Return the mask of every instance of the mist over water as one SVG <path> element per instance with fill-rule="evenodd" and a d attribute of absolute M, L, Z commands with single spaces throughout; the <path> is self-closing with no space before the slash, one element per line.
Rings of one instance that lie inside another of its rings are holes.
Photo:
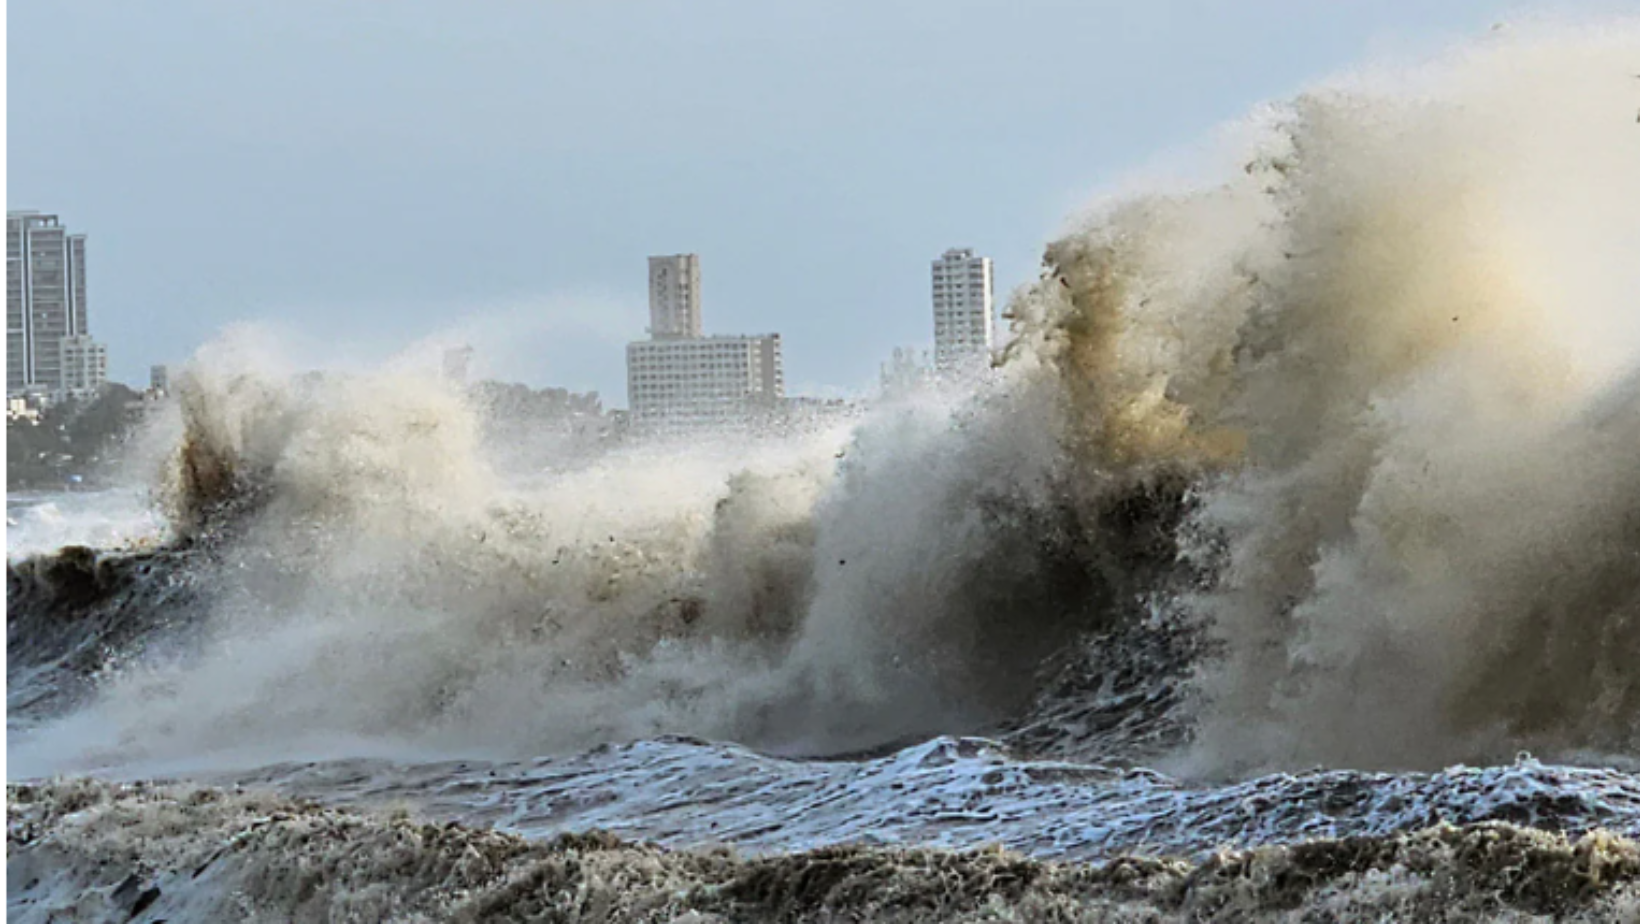
<path fill-rule="evenodd" d="M 211 539 L 209 615 L 189 640 L 105 678 L 96 702 L 31 734 L 25 761 L 44 768 L 260 755 L 354 756 L 375 752 L 523 756 L 668 734 L 690 734 L 792 755 L 846 752 L 944 733 L 983 731 L 1032 707 L 1045 671 L 1084 640 L 1139 621 L 1160 600 L 1212 642 L 1190 673 L 1194 740 L 1171 762 L 1209 776 L 1309 765 L 1421 768 L 1535 752 L 1633 751 L 1640 703 L 1640 154 L 1640 25 L 1627 20 L 1594 28 L 1507 29 L 1416 70 L 1355 75 L 1257 113 L 1242 134 L 1255 139 L 1222 184 L 1112 201 L 1047 249 L 1041 282 L 1014 299 L 1014 345 L 985 380 L 876 406 L 862 419 L 797 435 L 609 450 L 524 480 L 491 464 L 476 408 L 448 385 L 397 367 L 316 381 L 292 376 L 269 344 L 238 334 L 202 351 L 178 385 L 184 427 L 164 483 L 177 533 Z"/>
<path fill-rule="evenodd" d="M 1541 38 L 1500 36 L 1395 83 L 1397 96 L 1373 95 L 1371 83 L 1305 97 L 1278 128 L 1290 145 L 1251 169 L 1269 185 L 1281 218 L 1244 259 L 1251 304 L 1237 331 L 1235 371 L 1222 406 L 1205 418 L 1245 434 L 1245 456 L 1205 502 L 1200 525 L 1226 539 L 1230 558 L 1217 589 L 1196 602 L 1202 617 L 1225 642 L 1229 657 L 1202 670 L 1210 706 L 1201 725 L 1200 755 L 1210 761 L 1404 766 L 1503 756 L 1516 749 L 1632 748 L 1640 681 L 1635 453 L 1640 444 L 1640 397 L 1628 377 L 1640 364 L 1640 129 L 1640 82 L 1632 78 L 1640 36 L 1633 24 Z"/>
<path fill-rule="evenodd" d="M 211 532 L 224 518 L 233 524 L 210 579 L 219 587 L 198 645 L 176 664 L 146 664 L 110 681 L 99 704 L 44 733 L 40 751 L 89 745 L 95 759 L 162 759 L 173 754 L 229 753 L 277 740 L 281 749 L 345 747 L 522 755 L 680 732 L 805 753 L 861 747 L 980 721 L 1029 694 L 1031 660 L 1016 655 L 1019 677 L 978 678 L 1001 654 L 983 638 L 989 608 L 1032 596 L 1034 552 L 991 561 L 991 553 L 1042 541 L 1023 532 L 1043 473 L 1057 456 L 1051 433 L 1027 415 L 963 412 L 933 395 L 887 407 L 859 427 L 756 440 L 733 436 L 680 448 L 633 446 L 528 481 L 501 477 L 483 459 L 474 408 L 440 381 L 385 373 L 301 384 L 246 366 L 240 346 L 227 343 L 200 357 L 179 390 L 188 429 L 169 488 L 179 529 Z M 1041 392 L 1027 387 L 1009 401 L 1019 411 Z M 976 494 L 992 497 L 992 511 L 974 509 Z"/>

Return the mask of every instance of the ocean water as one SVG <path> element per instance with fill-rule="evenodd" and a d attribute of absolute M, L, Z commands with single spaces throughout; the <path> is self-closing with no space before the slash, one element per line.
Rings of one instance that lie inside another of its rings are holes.
<path fill-rule="evenodd" d="M 9 911 L 20 919 L 397 919 L 834 920 L 1468 917 L 1633 916 L 1640 877 L 1640 440 L 1640 25 L 1508 29 L 1414 69 L 1357 72 L 1250 116 L 1216 179 L 1197 188 L 1129 191 L 1094 206 L 1047 248 L 1041 281 L 1012 299 L 1013 343 L 986 375 L 876 401 L 859 417 L 798 432 L 577 452 L 529 474 L 496 465 L 480 410 L 447 384 L 388 368 L 318 380 L 281 373 L 276 346 L 240 332 L 203 349 L 178 383 L 181 431 L 157 480 L 123 492 L 8 498 Z"/>
<path fill-rule="evenodd" d="M 8 492 L 6 504 L 7 514 L 6 549 L 8 560 L 54 551 L 65 546 L 80 545 L 96 548 L 116 548 L 134 544 L 164 542 L 168 529 L 166 519 L 145 487 L 122 487 L 69 492 L 22 491 Z"/>

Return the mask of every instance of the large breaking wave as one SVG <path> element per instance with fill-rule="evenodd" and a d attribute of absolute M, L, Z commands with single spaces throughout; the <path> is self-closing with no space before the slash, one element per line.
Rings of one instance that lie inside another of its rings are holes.
<path fill-rule="evenodd" d="M 1042 279 L 1012 299 L 1015 339 L 992 374 L 964 389 L 879 404 L 864 419 L 777 438 L 615 450 L 524 480 L 490 465 L 469 400 L 441 382 L 396 371 L 316 378 L 288 376 L 248 337 L 228 337 L 199 354 L 179 386 L 185 432 L 166 468 L 173 527 L 187 550 L 195 617 L 129 663 L 97 665 L 96 693 L 29 732 L 25 764 L 47 770 L 217 754 L 358 756 L 377 751 L 525 755 L 664 734 L 690 734 L 790 754 L 855 753 L 936 734 L 999 731 L 1034 752 L 1161 760 L 1206 776 L 1317 763 L 1410 768 L 1536 752 L 1633 751 L 1640 697 L 1640 363 L 1640 25 L 1503 31 L 1418 70 L 1357 75 L 1260 112 L 1239 133 L 1252 140 L 1218 186 L 1115 198 L 1047 249 Z M 34 566 L 12 570 L 13 594 L 53 579 Z"/>

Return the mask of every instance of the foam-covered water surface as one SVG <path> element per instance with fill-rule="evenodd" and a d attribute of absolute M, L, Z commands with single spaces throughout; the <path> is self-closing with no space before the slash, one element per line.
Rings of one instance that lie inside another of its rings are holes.
<path fill-rule="evenodd" d="M 53 551 L 64 546 L 79 545 L 100 548 L 114 548 L 132 545 L 162 543 L 168 535 L 169 524 L 162 511 L 157 509 L 148 490 L 140 486 L 68 492 L 7 492 L 7 559 L 15 559 Z"/>
<path fill-rule="evenodd" d="M 1640 851 L 1632 841 L 1602 831 L 1575 838 L 1499 823 L 1431 828 L 1390 837 L 1357 837 L 1216 853 L 1200 862 L 1126 856 L 1095 864 L 1041 862 L 1007 852 L 838 847 L 761 857 L 722 851 L 671 852 L 597 832 L 531 842 L 491 830 L 417 822 L 400 815 L 361 814 L 263 795 L 179 786 L 117 787 L 81 782 L 8 787 L 8 920 L 54 921 L 275 919 L 289 921 L 369 920 L 707 922 L 872 920 L 892 922 L 1034 920 L 1059 922 L 1189 920 L 1628 920 L 1639 907 Z"/>
<path fill-rule="evenodd" d="M 995 844 L 1040 859 L 1092 860 L 1126 853 L 1198 857 L 1218 849 L 1409 832 L 1436 825 L 1503 821 L 1577 836 L 1599 828 L 1640 838 L 1640 778 L 1623 771 L 1592 767 L 1547 766 L 1527 757 L 1505 766 L 1402 775 L 1329 770 L 1267 776 L 1228 785 L 1188 784 L 1151 770 L 1011 758 L 997 741 L 940 737 L 881 758 L 856 761 L 795 761 L 763 756 L 733 745 L 673 740 L 644 741 L 573 756 L 518 762 L 453 761 L 420 763 L 362 760 L 273 765 L 250 772 L 209 774 L 199 779 L 217 785 L 262 788 L 329 803 L 411 808 L 419 816 L 505 830 L 538 839 L 597 827 L 625 837 L 686 849 L 728 844 L 750 854 L 802 850 L 838 844 L 917 845 L 969 850 Z"/>

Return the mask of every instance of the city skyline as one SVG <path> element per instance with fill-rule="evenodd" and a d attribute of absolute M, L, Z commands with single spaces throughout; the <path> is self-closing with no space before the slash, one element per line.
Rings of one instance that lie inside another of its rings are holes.
<path fill-rule="evenodd" d="M 39 393 L 56 400 L 91 397 L 104 382 L 116 381 L 107 375 L 107 347 L 89 336 L 85 233 L 69 234 L 58 215 L 31 209 L 8 211 L 8 397 Z M 691 366 L 702 360 L 677 340 L 699 341 L 695 346 L 709 351 L 711 364 L 720 365 L 731 348 L 752 393 L 780 402 L 785 399 L 780 334 L 705 335 L 700 254 L 682 253 L 648 258 L 649 322 L 646 340 L 626 344 L 627 409 L 636 411 L 635 418 L 659 418 L 664 409 L 649 386 L 648 408 L 641 407 L 643 387 L 634 390 L 634 358 L 650 372 Z M 934 356 L 954 367 L 957 351 L 989 354 L 993 346 L 994 309 L 991 291 L 991 261 L 967 248 L 950 248 L 934 264 Z M 443 350 L 440 373 L 447 380 L 465 383 L 474 348 L 464 345 Z M 48 317 L 33 310 L 41 300 L 55 319 L 47 373 L 38 374 L 36 322 Z M 981 273 L 971 304 L 963 297 L 948 301 L 942 290 L 948 285 L 961 286 L 970 271 Z M 148 366 L 149 392 L 169 391 L 168 363 Z M 944 317 L 964 313 L 962 330 L 955 333 Z"/>
<path fill-rule="evenodd" d="M 96 236 L 97 336 L 110 345 L 112 379 L 141 382 L 150 363 L 177 364 L 231 323 L 261 320 L 328 361 L 372 361 L 434 337 L 475 346 L 476 375 L 596 391 L 625 406 L 621 348 L 645 323 L 645 282 L 629 261 L 648 253 L 703 252 L 723 271 L 712 285 L 714 318 L 721 330 L 781 330 L 791 391 L 826 394 L 869 387 L 894 346 L 928 344 L 926 259 L 956 241 L 996 259 L 996 301 L 1035 277 L 1042 247 L 1090 200 L 1156 168 L 1150 152 L 1210 148 L 1213 128 L 1366 58 L 1420 53 L 1485 31 L 1510 9 L 1504 2 L 1390 3 L 1338 10 L 1288 2 L 1158 9 L 1118 4 L 844 4 L 818 9 L 642 4 L 633 9 L 509 7 L 474 16 L 448 4 L 328 7 L 304 0 L 248 11 L 188 0 L 142 10 L 107 0 L 23 6 L 11 12 L 14 72 L 57 75 L 12 97 L 9 205 L 52 209 Z M 623 55 L 594 54 L 609 35 L 621 35 Z"/>

